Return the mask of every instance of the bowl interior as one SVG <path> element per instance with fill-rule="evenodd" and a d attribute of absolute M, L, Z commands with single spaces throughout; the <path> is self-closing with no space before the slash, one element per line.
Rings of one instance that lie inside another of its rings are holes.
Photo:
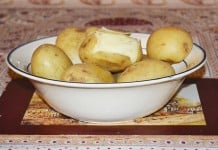
<path fill-rule="evenodd" d="M 32 80 L 35 80 L 40 82 L 44 82 L 50 84 L 54 84 L 63 86 L 67 86 L 72 87 L 70 86 L 89 87 L 104 87 L 102 88 L 113 87 L 137 86 L 139 85 L 154 84 L 167 81 L 174 80 L 180 78 L 182 78 L 194 72 L 204 65 L 206 61 L 206 54 L 204 50 L 198 45 L 194 44 L 191 52 L 185 59 L 185 60 L 177 64 L 173 64 L 174 70 L 175 68 L 176 73 L 175 75 L 156 79 L 141 81 L 135 82 L 123 83 L 97 84 L 78 83 L 59 81 L 48 79 L 43 78 L 32 75 L 28 72 L 27 68 L 31 61 L 31 57 L 35 49 L 40 45 L 47 43 L 54 44 L 56 39 L 56 35 L 52 37 L 48 37 L 29 42 L 19 46 L 12 50 L 8 55 L 6 63 L 12 70 L 21 75 Z M 131 36 L 136 38 L 140 40 L 143 49 L 143 53 L 146 54 L 146 45 L 149 34 L 136 33 L 132 33 Z"/>

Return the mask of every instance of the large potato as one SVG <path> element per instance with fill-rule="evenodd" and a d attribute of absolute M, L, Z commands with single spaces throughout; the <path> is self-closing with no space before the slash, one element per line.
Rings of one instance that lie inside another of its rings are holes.
<path fill-rule="evenodd" d="M 137 62 L 134 64 L 128 67 L 125 71 L 121 73 L 117 80 L 119 82 L 129 82 L 147 80 L 152 79 L 159 78 L 167 76 L 174 75 L 175 73 L 174 69 L 173 68 L 169 63 L 159 60 L 149 58 L 145 58 L 141 61 Z"/>
<path fill-rule="evenodd" d="M 163 27 L 154 31 L 150 36 L 147 42 L 147 54 L 149 57 L 161 60 L 167 61 L 173 63 L 177 63 L 181 61 L 189 54 L 191 50 L 193 45 L 193 41 L 191 36 L 188 32 L 181 28 L 175 27 Z"/>
<path fill-rule="evenodd" d="M 79 63 L 81 63 L 81 60 L 79 56 L 79 52 L 78 52 L 80 47 L 82 43 L 86 37 L 87 36 L 91 34 L 97 30 L 99 29 L 96 27 L 89 27 L 84 30 L 81 30 L 77 28 L 71 27 L 67 27 L 69 28 L 66 28 L 58 34 L 56 41 L 56 45 L 62 49 L 71 60 L 74 64 Z"/>
<path fill-rule="evenodd" d="M 68 67 L 72 65 L 72 63 L 71 61 L 61 49 L 54 45 L 50 44 L 44 44 L 40 46 L 34 51 L 34 52 L 31 59 L 31 68 L 32 74 L 38 76 L 50 79 L 60 80 L 63 73 Z"/>
<path fill-rule="evenodd" d="M 119 32 L 115 32 L 107 30 L 103 30 L 98 30 L 86 38 L 84 42 L 82 44 L 80 48 L 79 53 L 81 60 L 86 63 L 93 63 L 98 65 L 112 72 L 117 72 L 122 71 L 127 67 L 132 64 L 142 59 L 142 50 L 140 41 L 136 39 L 131 37 L 127 34 Z"/>
<path fill-rule="evenodd" d="M 111 73 L 109 71 L 105 70 L 102 68 L 94 64 L 77 64 L 73 65 L 66 70 L 62 77 L 62 80 L 71 82 L 75 82 L 92 83 L 111 83 L 115 82 L 113 77 Z"/>

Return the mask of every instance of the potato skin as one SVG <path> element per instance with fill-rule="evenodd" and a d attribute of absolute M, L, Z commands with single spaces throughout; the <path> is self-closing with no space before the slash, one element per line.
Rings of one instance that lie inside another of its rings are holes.
<path fill-rule="evenodd" d="M 67 68 L 72 65 L 72 63 L 71 61 L 61 49 L 54 45 L 50 44 L 44 44 L 40 46 L 39 46 L 34 52 L 31 59 L 31 68 L 32 74 L 41 77 L 51 79 L 60 80 L 62 75 L 66 68 Z"/>
<path fill-rule="evenodd" d="M 193 41 L 191 36 L 188 32 L 181 28 L 168 26 L 170 27 L 162 27 L 154 31 L 150 36 L 147 42 L 147 55 L 151 58 L 159 59 L 160 60 L 167 61 L 171 63 L 176 63 L 180 62 L 185 59 L 185 57 L 189 54 L 191 50 L 193 45 Z"/>
<path fill-rule="evenodd" d="M 113 83 L 115 82 L 114 78 L 110 72 L 94 64 L 88 64 L 82 63 L 84 64 L 76 64 L 69 67 L 64 73 L 62 77 L 62 80 L 70 82 L 74 82 L 91 83 Z"/>
<path fill-rule="evenodd" d="M 125 71 L 121 73 L 117 80 L 117 82 L 129 82 L 147 80 L 152 79 L 159 78 L 167 76 L 174 75 L 175 73 L 174 69 L 173 68 L 169 63 L 159 60 L 149 58 L 145 58 L 141 61 L 137 62 L 134 64 L 128 67 Z"/>
<path fill-rule="evenodd" d="M 98 31 L 94 33 L 96 34 L 92 34 L 85 39 L 80 48 L 79 53 L 81 60 L 86 63 L 93 63 L 98 65 L 105 69 L 109 70 L 111 72 L 117 72 L 122 71 L 128 66 L 142 59 L 142 51 L 140 43 L 136 43 L 139 44 L 133 48 L 131 54 L 125 54 L 125 50 L 124 52 L 119 52 L 119 47 L 121 47 L 120 43 L 111 43 L 110 44 L 111 40 L 106 38 L 100 38 L 96 35 L 106 35 L 107 37 L 111 36 L 114 38 L 110 38 L 112 39 L 121 37 L 123 39 L 127 40 L 128 35 L 122 34 L 123 33 L 104 31 Z M 131 57 L 132 53 L 134 56 L 137 55 L 132 62 Z M 129 41 L 134 43 L 135 41 L 132 39 L 128 38 L 128 42 Z M 107 50 L 104 50 L 108 47 L 112 48 L 111 49 L 111 51 Z M 104 45 L 103 49 L 101 46 L 99 49 L 98 45 Z"/>

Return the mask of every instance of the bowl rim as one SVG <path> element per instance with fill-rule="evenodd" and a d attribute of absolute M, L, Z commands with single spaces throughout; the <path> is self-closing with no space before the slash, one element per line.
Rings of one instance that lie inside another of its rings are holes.
<path fill-rule="evenodd" d="M 176 74 L 164 77 L 146 80 L 137 81 L 131 82 L 111 83 L 90 83 L 74 82 L 70 82 L 57 80 L 40 77 L 34 75 L 16 67 L 11 61 L 11 57 L 14 52 L 24 46 L 28 44 L 42 40 L 51 38 L 55 38 L 57 36 L 47 36 L 49 37 L 44 37 L 21 44 L 18 46 L 12 49 L 8 54 L 6 59 L 6 63 L 9 68 L 18 74 L 30 80 L 31 80 L 43 83 L 48 84 L 59 86 L 69 87 L 86 88 L 114 88 L 127 87 L 131 87 L 147 85 L 155 84 L 176 80 L 183 78 L 188 75 L 199 69 L 205 64 L 206 60 L 206 51 L 199 45 L 195 43 L 193 43 L 193 47 L 195 46 L 203 53 L 203 57 L 201 61 L 198 64 L 191 68 Z M 147 35 L 149 34 L 142 33 L 138 33 L 141 34 Z M 186 64 L 185 60 L 182 61 Z"/>

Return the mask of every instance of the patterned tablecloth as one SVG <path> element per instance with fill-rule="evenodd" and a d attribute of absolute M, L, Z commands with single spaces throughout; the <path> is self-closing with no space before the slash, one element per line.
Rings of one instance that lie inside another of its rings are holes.
<path fill-rule="evenodd" d="M 103 26 L 124 31 L 150 33 L 158 27 L 170 25 L 178 26 L 184 28 L 192 34 L 194 41 L 206 50 L 208 60 L 203 71 L 203 77 L 210 78 L 218 78 L 218 0 L 79 0 L 22 0 L 18 1 L 14 0 L 1 0 L 0 3 L 0 89 L 0 96 L 13 77 L 8 73 L 9 71 L 5 63 L 5 59 L 8 52 L 17 46 L 25 42 L 33 40 L 39 37 L 46 36 L 57 35 L 63 28 L 71 26 L 82 28 L 90 26 Z M 0 149 L 47 149 L 51 148 L 60 149 L 139 149 L 172 149 L 216 149 L 218 146 L 218 136 L 174 136 L 141 136 L 133 135 L 129 136 L 119 135 L 113 135 L 109 136 L 103 135 L 99 136 L 85 135 L 73 135 L 69 136 L 63 135 L 50 136 L 36 135 L 32 136 L 22 135 L 13 136 L 7 135 L 0 135 Z"/>

